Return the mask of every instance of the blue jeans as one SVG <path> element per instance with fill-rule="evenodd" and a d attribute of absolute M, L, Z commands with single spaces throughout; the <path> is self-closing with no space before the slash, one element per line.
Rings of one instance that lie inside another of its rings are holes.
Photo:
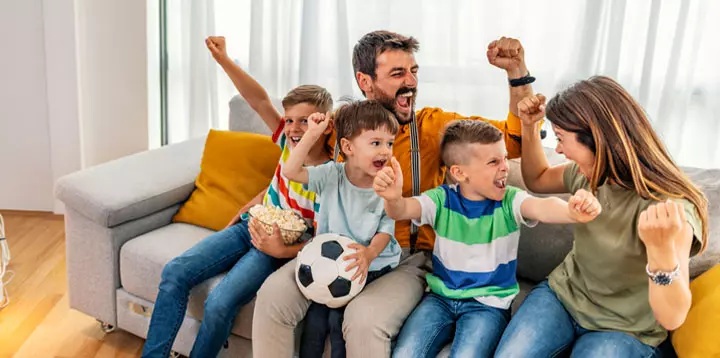
<path fill-rule="evenodd" d="M 427 357 L 434 358 L 446 344 L 452 341 L 450 357 L 491 357 L 497 344 L 510 318 L 510 311 L 485 305 L 473 299 L 449 299 L 430 292 L 423 299 L 409 317 L 401 329 L 396 346 L 393 352 L 395 358 L 406 357 L 410 358 Z"/>
<path fill-rule="evenodd" d="M 222 280 L 209 294 L 204 306 L 204 318 L 189 357 L 215 357 L 228 339 L 234 320 L 240 308 L 251 301 L 267 277 L 285 262 L 262 253 L 252 246 L 246 220 L 241 222 L 204 239 L 187 251 L 172 260 L 164 267 L 158 295 L 155 303 L 146 341 L 144 347 L 142 357 L 168 357 L 175 338 L 185 315 L 190 291 L 193 287 L 210 278 L 229 270 L 227 274 Z"/>
<path fill-rule="evenodd" d="M 547 281 L 543 281 L 532 290 L 513 317 L 503 335 L 496 351 L 496 357 L 554 357 L 565 354 L 571 350 L 571 357 L 656 357 L 661 356 L 661 349 L 647 345 L 627 333 L 608 331 L 590 331 L 580 326 L 567 311 L 549 286 Z"/>
<path fill-rule="evenodd" d="M 325 305 L 313 302 L 308 309 L 304 321 L 304 329 L 301 338 L 299 354 L 299 358 L 321 358 L 324 352 L 326 337 L 329 337 L 331 345 L 331 358 L 342 358 L 346 357 L 345 342 L 342 329 L 345 307 L 335 308 L 330 308 Z M 368 285 L 393 269 L 389 265 L 379 270 L 367 272 L 366 285 Z"/>

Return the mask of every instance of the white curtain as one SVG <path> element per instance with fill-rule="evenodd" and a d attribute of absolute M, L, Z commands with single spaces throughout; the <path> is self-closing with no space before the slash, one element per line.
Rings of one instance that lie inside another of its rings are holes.
<path fill-rule="evenodd" d="M 226 36 L 230 55 L 266 87 L 271 95 L 280 98 L 290 89 L 301 84 L 317 84 L 328 88 L 336 99 L 344 95 L 361 96 L 354 79 L 351 62 L 352 47 L 362 35 L 373 30 L 385 29 L 416 37 L 422 47 L 415 58 L 420 66 L 418 108 L 428 106 L 493 118 L 504 118 L 507 112 L 508 90 L 504 73 L 488 64 L 485 55 L 486 44 L 501 36 L 519 37 L 525 48 L 528 67 L 537 80 L 535 90 L 550 96 L 577 80 L 601 73 L 615 78 L 641 102 L 676 160 L 682 165 L 720 168 L 720 66 L 717 60 L 720 56 L 720 22 L 720 2 L 708 0 L 613 0 L 540 0 L 487 1 L 465 0 L 448 1 L 416 0 L 215 0 L 201 2 L 185 0 L 170 2 L 169 20 L 175 26 L 169 31 L 170 85 L 171 98 L 169 105 L 171 142 L 206 133 L 210 127 L 227 128 L 227 102 L 236 91 L 205 49 L 202 39 L 213 34 Z M 555 145 L 549 137 L 546 145 Z"/>

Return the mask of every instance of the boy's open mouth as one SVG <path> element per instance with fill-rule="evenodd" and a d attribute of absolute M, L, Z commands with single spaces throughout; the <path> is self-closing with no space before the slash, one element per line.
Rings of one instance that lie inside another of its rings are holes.
<path fill-rule="evenodd" d="M 386 165 L 387 161 L 388 160 L 382 159 L 384 160 L 377 160 L 373 161 L 373 165 L 376 169 L 380 170 L 381 169 Z"/>
<path fill-rule="evenodd" d="M 506 188 L 507 181 L 507 177 L 499 179 L 498 179 L 494 181 L 494 184 L 497 188 L 504 189 Z"/>
<path fill-rule="evenodd" d="M 300 141 L 302 137 L 300 136 L 293 136 L 289 137 L 292 143 L 294 144 L 298 144 Z"/>

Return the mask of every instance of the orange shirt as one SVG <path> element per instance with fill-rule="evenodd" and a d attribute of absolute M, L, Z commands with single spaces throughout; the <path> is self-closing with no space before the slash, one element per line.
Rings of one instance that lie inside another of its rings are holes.
<path fill-rule="evenodd" d="M 425 107 L 416 113 L 419 137 L 421 170 L 420 177 L 420 193 L 443 184 L 445 180 L 445 167 L 441 165 L 440 150 L 440 144 L 443 130 L 448 123 L 454 120 L 462 119 L 483 120 L 500 129 L 505 135 L 505 141 L 509 157 L 515 158 L 520 156 L 520 147 L 521 123 L 519 118 L 509 112 L 506 121 L 491 120 L 475 116 L 468 117 L 452 112 L 446 112 L 441 109 Z M 410 126 L 406 124 L 401 126 L 395 140 L 393 153 L 400 164 L 405 179 L 403 185 L 403 197 L 412 197 Z M 416 248 L 423 250 L 432 250 L 434 246 L 434 233 L 432 228 L 428 225 L 419 228 L 418 238 Z M 395 236 L 402 247 L 410 248 L 410 221 L 396 221 Z M 335 141 L 334 133 L 328 138 L 332 148 Z"/>

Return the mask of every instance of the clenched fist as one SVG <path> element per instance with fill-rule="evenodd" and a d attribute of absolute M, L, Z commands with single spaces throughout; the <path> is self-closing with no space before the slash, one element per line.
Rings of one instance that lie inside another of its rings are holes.
<path fill-rule="evenodd" d="M 223 60 L 227 60 L 228 56 L 226 50 L 226 45 L 225 38 L 221 36 L 210 36 L 205 41 L 207 47 L 217 62 L 221 62 Z"/>
<path fill-rule="evenodd" d="M 687 235 L 692 232 L 692 229 L 687 221 L 684 209 L 682 205 L 670 200 L 651 205 L 640 214 L 638 221 L 638 234 L 646 247 L 657 247 L 674 248 L 674 243 L 679 241 L 683 235 Z"/>
<path fill-rule="evenodd" d="M 524 126 L 530 126 L 534 125 L 543 119 L 545 115 L 546 97 L 541 94 L 537 94 L 525 98 L 518 103 L 518 116 Z"/>
<path fill-rule="evenodd" d="M 526 75 L 527 71 L 524 59 L 524 50 L 519 40 L 511 38 L 502 37 L 498 40 L 493 41 L 488 45 L 487 54 L 488 61 L 493 65 L 504 70 L 507 70 L 510 75 L 513 71 L 515 75 L 510 78 L 518 78 Z"/>
<path fill-rule="evenodd" d="M 391 167 L 385 167 L 374 177 L 373 187 L 378 196 L 388 201 L 396 200 L 402 198 L 403 175 L 398 161 L 393 157 L 391 160 Z"/>
<path fill-rule="evenodd" d="M 602 211 L 600 203 L 593 194 L 583 189 L 579 189 L 568 201 L 568 208 L 571 217 L 578 222 L 583 223 L 589 222 L 596 218 Z"/>

